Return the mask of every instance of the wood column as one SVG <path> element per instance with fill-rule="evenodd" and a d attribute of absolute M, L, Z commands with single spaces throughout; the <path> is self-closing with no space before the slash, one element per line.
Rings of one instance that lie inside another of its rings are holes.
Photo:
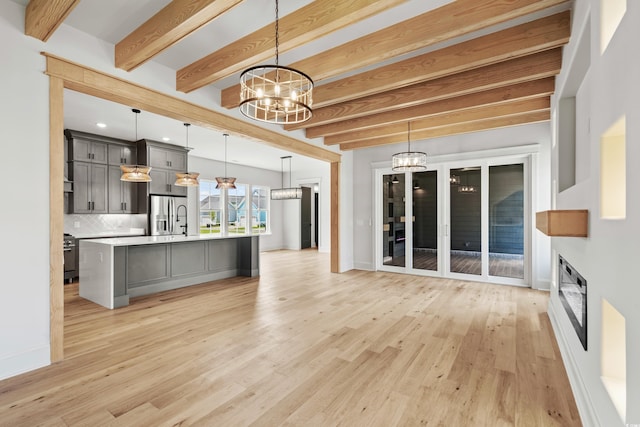
<path fill-rule="evenodd" d="M 331 265 L 330 269 L 332 273 L 340 273 L 340 254 L 339 250 L 340 244 L 339 239 L 340 235 L 339 230 L 339 204 L 340 168 L 341 162 L 331 162 L 331 181 L 330 185 L 331 197 L 331 250 Z"/>
<path fill-rule="evenodd" d="M 49 281 L 50 295 L 50 352 L 51 362 L 62 361 L 64 348 L 63 344 L 64 298 L 63 238 L 64 230 L 64 192 L 63 188 L 64 174 L 64 138 L 63 131 L 64 123 L 63 96 L 64 83 L 61 78 L 50 77 L 49 82 L 50 143 L 49 182 L 50 241 L 50 277 Z"/>

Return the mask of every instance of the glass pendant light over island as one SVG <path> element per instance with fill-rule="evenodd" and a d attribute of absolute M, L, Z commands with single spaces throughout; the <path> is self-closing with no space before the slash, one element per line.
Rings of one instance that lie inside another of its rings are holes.
<path fill-rule="evenodd" d="M 189 172 L 188 171 L 184 173 L 176 173 L 176 180 L 174 185 L 179 186 L 190 186 L 194 187 L 199 186 L 199 180 L 198 182 L 199 173 Z M 188 131 L 190 124 L 191 123 L 184 123 L 186 130 L 186 148 L 188 152 L 189 147 L 188 140 L 189 142 Z"/>
<path fill-rule="evenodd" d="M 234 189 L 236 188 L 235 184 L 236 178 L 232 177 L 227 177 L 227 139 L 230 134 L 223 134 L 225 142 L 224 166 L 224 177 L 215 177 L 217 184 L 215 188 L 218 189 L 225 188 L 230 189 Z"/>
<path fill-rule="evenodd" d="M 289 159 L 289 188 L 271 189 L 271 200 L 277 200 L 302 199 L 302 189 L 298 187 L 294 188 L 291 187 L 291 160 L 292 156 L 282 156 L 281 159 L 281 187 L 284 187 L 284 169 L 283 167 L 284 159 Z"/>
<path fill-rule="evenodd" d="M 148 182 L 152 181 L 152 180 L 149 174 L 151 167 L 144 165 L 122 165 L 120 166 L 122 173 L 120 180 L 128 182 Z M 132 111 L 135 115 L 135 141 L 139 140 L 138 139 L 138 115 L 141 111 L 138 109 L 132 109 Z"/>
<path fill-rule="evenodd" d="M 423 152 L 411 152 L 410 140 L 411 123 L 408 121 L 408 151 L 397 153 L 392 156 L 392 167 L 393 171 L 406 172 L 412 172 L 425 171 L 427 168 L 427 155 Z"/>
<path fill-rule="evenodd" d="M 288 124 L 304 122 L 312 117 L 312 100 L 313 82 L 309 76 L 292 68 L 279 65 L 279 37 L 278 0 L 275 0 L 275 65 L 259 65 L 245 70 L 240 76 L 241 94 L 240 112 L 247 117 L 259 121 L 278 124 Z"/>

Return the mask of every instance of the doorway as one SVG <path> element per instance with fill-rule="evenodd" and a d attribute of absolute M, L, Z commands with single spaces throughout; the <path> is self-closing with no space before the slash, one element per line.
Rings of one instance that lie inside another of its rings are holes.
<path fill-rule="evenodd" d="M 431 164 L 429 170 L 422 172 L 394 172 L 390 169 L 379 169 L 376 173 L 376 248 L 376 263 L 378 270 L 525 286 L 530 284 L 529 242 L 530 226 L 530 201 L 528 156 L 513 158 L 500 158 Z"/>

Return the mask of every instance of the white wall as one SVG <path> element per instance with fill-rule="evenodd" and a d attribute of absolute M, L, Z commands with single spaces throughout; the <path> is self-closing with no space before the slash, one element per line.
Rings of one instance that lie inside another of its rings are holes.
<path fill-rule="evenodd" d="M 555 282 L 552 288 L 549 311 L 581 414 L 585 426 L 622 426 L 626 424 L 640 425 L 640 314 L 638 307 L 640 292 L 636 270 L 638 261 L 640 234 L 640 198 L 636 189 L 640 179 L 640 146 L 637 142 L 640 138 L 640 60 L 636 45 L 640 37 L 640 2 L 627 0 L 627 12 L 604 54 L 600 54 L 600 0 L 577 0 L 572 19 L 572 36 L 569 45 L 565 48 L 563 70 L 559 77 L 557 94 L 552 101 L 552 107 L 557 110 L 559 96 L 581 83 L 573 80 L 570 71 L 581 27 L 588 25 L 591 31 L 590 68 L 576 98 L 576 161 L 576 184 L 555 196 L 558 209 L 589 209 L 589 238 L 552 238 L 553 253 L 562 255 L 588 282 L 588 349 L 584 351 L 560 303 Z M 626 219 L 619 220 L 600 219 L 600 135 L 622 115 L 626 115 L 626 162 L 627 202 Z M 602 316 L 601 309 L 603 297 L 626 318 L 627 413 L 624 422 L 619 416 L 600 379 Z M 554 163 L 552 172 L 555 180 L 558 175 L 558 144 L 553 149 Z"/>
<path fill-rule="evenodd" d="M 0 222 L 5 225 L 1 243 L 3 248 L 0 260 L 1 283 L 0 290 L 0 379 L 49 364 L 49 225 L 48 78 L 42 74 L 44 60 L 39 53 L 43 48 L 43 43 L 23 35 L 24 8 L 12 2 L 0 2 L 0 30 L 2 65 L 0 69 L 0 133 L 3 144 L 4 158 L 0 188 L 4 198 L 3 207 L 0 211 Z"/>
<path fill-rule="evenodd" d="M 534 183 L 532 199 L 535 211 L 549 209 L 550 131 L 549 123 L 541 123 L 440 138 L 412 142 L 412 150 L 427 152 L 427 156 L 435 156 L 471 152 L 481 152 L 485 150 L 505 148 L 535 144 L 539 144 L 539 151 L 535 164 L 538 180 Z M 354 225 L 353 229 L 354 257 L 355 268 L 370 270 L 375 269 L 374 204 L 374 167 L 380 167 L 380 162 L 387 162 L 391 167 L 391 158 L 394 153 L 406 149 L 406 143 L 393 145 L 355 151 L 353 163 L 353 175 Z M 549 262 L 550 252 L 549 239 L 537 232 L 533 232 L 533 247 L 536 260 L 536 270 L 533 275 L 535 282 L 531 284 L 535 288 L 548 289 L 551 275 Z"/>

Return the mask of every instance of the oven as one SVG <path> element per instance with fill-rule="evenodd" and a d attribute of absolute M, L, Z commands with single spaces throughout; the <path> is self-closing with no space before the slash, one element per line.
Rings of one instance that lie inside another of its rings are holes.
<path fill-rule="evenodd" d="M 65 233 L 63 241 L 64 270 L 64 280 L 70 283 L 72 282 L 74 278 L 78 276 L 78 249 L 77 240 L 74 236 Z"/>
<path fill-rule="evenodd" d="M 584 349 L 587 350 L 587 282 L 562 256 L 558 256 L 559 296 L 562 304 Z"/>

